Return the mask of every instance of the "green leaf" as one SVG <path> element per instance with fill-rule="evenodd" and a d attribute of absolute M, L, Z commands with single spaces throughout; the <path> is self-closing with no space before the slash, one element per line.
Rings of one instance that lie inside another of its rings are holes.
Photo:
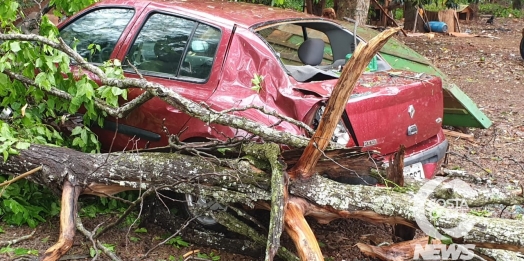
<path fill-rule="evenodd" d="M 87 132 L 85 128 L 83 128 L 80 134 L 81 138 L 85 145 L 86 144 L 88 143 L 88 136 Z"/>
<path fill-rule="evenodd" d="M 145 228 L 139 228 L 134 231 L 136 233 L 147 233 L 147 229 Z"/>
<path fill-rule="evenodd" d="M 123 92 L 123 90 L 119 88 L 115 87 L 110 88 L 112 89 L 112 91 L 113 95 L 117 96 L 122 94 Z"/>
<path fill-rule="evenodd" d="M 38 126 L 36 129 L 37 133 L 41 135 L 45 135 L 46 132 L 44 127 L 42 126 Z"/>
<path fill-rule="evenodd" d="M 220 148 L 216 150 L 221 153 L 223 155 L 225 155 L 226 152 L 232 150 L 229 148 Z"/>
<path fill-rule="evenodd" d="M 5 151 L 2 151 L 4 162 L 6 162 L 8 158 L 9 154 L 7 150 L 3 150 Z"/>
<path fill-rule="evenodd" d="M 17 52 L 21 50 L 19 43 L 20 42 L 11 42 L 10 44 L 10 48 L 13 52 Z"/>
<path fill-rule="evenodd" d="M 82 127 L 78 126 L 77 126 L 72 130 L 71 135 L 72 136 L 74 136 L 80 134 L 81 130 L 82 132 Z"/>
<path fill-rule="evenodd" d="M 30 143 L 26 142 L 18 142 L 17 144 L 16 142 L 15 148 L 20 150 L 24 150 L 29 148 L 30 147 Z"/>
<path fill-rule="evenodd" d="M 40 68 L 44 63 L 41 58 L 37 58 L 35 62 L 35 66 L 38 68 Z"/>
<path fill-rule="evenodd" d="M 6 247 L 0 248 L 0 253 L 10 253 L 14 251 L 15 249 L 8 246 Z"/>
<path fill-rule="evenodd" d="M 74 137 L 72 144 L 73 146 L 84 147 L 85 145 L 80 137 L 76 137 L 75 139 Z"/>
<path fill-rule="evenodd" d="M 96 255 L 96 250 L 92 247 L 90 247 L 90 255 L 91 257 L 95 257 Z"/>

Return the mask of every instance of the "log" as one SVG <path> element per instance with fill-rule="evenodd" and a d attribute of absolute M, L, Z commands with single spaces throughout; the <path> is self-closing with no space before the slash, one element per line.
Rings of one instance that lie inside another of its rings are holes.
<path fill-rule="evenodd" d="M 268 202 L 270 198 L 270 175 L 242 160 L 219 160 L 211 158 L 204 160 L 200 157 L 184 155 L 177 153 L 159 153 L 147 152 L 135 154 L 127 153 L 116 153 L 108 155 L 85 154 L 68 149 L 39 145 L 31 145 L 29 149 L 20 151 L 20 155 L 13 155 L 5 162 L 0 163 L 0 171 L 13 174 L 22 173 L 41 165 L 43 170 L 33 174 L 29 178 L 51 188 L 59 190 L 66 181 L 83 189 L 74 192 L 90 193 L 97 192 L 99 196 L 106 192 L 103 187 L 120 187 L 127 190 L 142 188 L 164 187 L 168 184 L 174 184 L 170 189 L 182 193 L 196 193 L 225 204 L 237 202 L 253 207 L 260 202 Z M 414 211 L 412 205 L 416 199 L 412 193 L 403 193 L 391 188 L 342 184 L 315 174 L 308 180 L 290 180 L 289 192 L 293 202 L 293 210 L 316 219 L 323 225 L 337 218 L 355 218 L 375 223 L 400 224 L 417 228 Z M 453 227 L 461 220 L 469 219 L 475 224 L 469 233 L 459 238 L 454 238 L 454 242 L 474 244 L 478 247 L 504 249 L 523 253 L 524 225 L 521 221 L 495 218 L 486 218 L 469 215 L 444 208 L 438 204 L 429 202 L 426 206 L 424 212 L 427 218 L 434 212 L 442 213 L 432 224 L 442 233 L 441 227 Z M 75 195 L 68 189 L 69 185 L 65 185 L 65 195 Z M 92 184 L 101 186 L 93 191 Z M 71 209 L 61 213 L 71 213 Z"/>
<path fill-rule="evenodd" d="M 416 226 L 417 209 L 413 207 L 414 202 L 422 200 L 409 194 L 399 193 L 383 188 L 367 186 L 350 186 L 338 183 L 317 175 L 307 180 L 296 181 L 291 183 L 290 194 L 309 200 L 319 205 L 337 210 L 340 216 L 352 214 L 356 209 L 373 211 L 377 216 L 400 217 L 404 219 L 403 224 L 411 224 Z M 465 244 L 475 244 L 476 247 L 509 250 L 524 253 L 524 246 L 520 243 L 524 241 L 524 225 L 521 221 L 498 218 L 488 218 L 471 215 L 442 207 L 437 202 L 427 201 L 423 210 L 424 215 L 441 234 L 447 234 L 442 228 L 455 228 L 462 220 L 467 220 L 472 226 L 468 233 L 459 237 L 452 237 L 453 241 Z M 438 212 L 439 216 L 431 215 Z M 344 193 L 344 199 L 339 197 Z M 401 223 L 396 219 L 394 223 Z"/>
<path fill-rule="evenodd" d="M 468 141 L 473 142 L 475 141 L 474 136 L 473 134 L 467 134 L 455 131 L 447 130 L 448 129 L 443 129 L 444 134 L 447 136 L 464 139 Z"/>

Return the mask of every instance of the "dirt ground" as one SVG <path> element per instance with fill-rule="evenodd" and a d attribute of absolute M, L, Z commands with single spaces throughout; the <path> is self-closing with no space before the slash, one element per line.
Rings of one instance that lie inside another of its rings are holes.
<path fill-rule="evenodd" d="M 478 106 L 494 123 L 489 129 L 466 129 L 458 130 L 474 134 L 474 142 L 448 137 L 450 144 L 450 152 L 446 168 L 466 170 L 468 173 L 491 179 L 493 184 L 519 181 L 524 168 L 524 157 L 520 154 L 524 137 L 523 102 L 524 61 L 519 55 L 519 45 L 524 19 L 498 18 L 493 25 L 489 25 L 483 20 L 460 24 L 463 32 L 467 30 L 474 34 L 491 35 L 492 37 L 461 38 L 437 34 L 434 38 L 396 36 L 403 42 L 428 58 L 450 77 Z M 355 245 L 359 242 L 369 243 L 369 235 L 374 235 L 379 242 L 391 240 L 391 228 L 387 225 L 376 225 L 354 220 L 338 220 L 327 226 L 321 226 L 311 222 L 327 260 L 370 260 L 361 255 Z M 148 233 L 139 233 L 130 232 L 130 236 L 140 238 L 137 242 L 126 242 L 127 227 L 117 228 L 101 238 L 102 242 L 115 245 L 116 253 L 124 260 L 140 260 L 143 254 L 160 242 L 159 236 L 168 234 L 167 232 L 153 225 L 146 225 Z M 200 250 L 205 254 L 215 253 L 222 260 L 263 260 L 230 254 L 226 252 L 201 247 L 194 245 L 178 248 L 171 245 L 164 245 L 155 250 L 152 255 L 144 260 L 179 260 L 180 256 L 192 250 Z M 13 245 L 13 248 L 21 247 L 38 250 L 41 254 L 57 240 L 59 227 L 59 220 L 55 218 L 36 228 L 36 234 L 32 239 Z M 81 235 L 76 235 L 74 245 L 64 260 L 92 260 L 89 256 L 90 241 Z M 0 240 L 8 240 L 32 232 L 29 228 L 13 227 L 0 223 L 5 232 L 0 235 Z M 93 229 L 101 222 L 107 222 L 108 216 L 103 216 L 93 219 L 83 218 L 87 229 Z M 504 216 L 511 218 L 520 218 L 520 208 L 504 210 Z M 486 209 L 494 215 L 499 215 L 501 211 L 499 205 Z M 16 257 L 0 253 L 0 260 L 14 260 Z M 105 256 L 101 256 L 98 260 L 110 260 Z"/>

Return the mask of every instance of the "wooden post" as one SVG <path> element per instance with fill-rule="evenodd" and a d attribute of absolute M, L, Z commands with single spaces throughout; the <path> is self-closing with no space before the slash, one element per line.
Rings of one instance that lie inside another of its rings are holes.
<path fill-rule="evenodd" d="M 416 32 L 417 20 L 417 19 L 419 15 L 419 9 L 417 5 L 415 12 L 416 11 L 415 17 L 414 24 L 412 32 L 414 33 Z"/>

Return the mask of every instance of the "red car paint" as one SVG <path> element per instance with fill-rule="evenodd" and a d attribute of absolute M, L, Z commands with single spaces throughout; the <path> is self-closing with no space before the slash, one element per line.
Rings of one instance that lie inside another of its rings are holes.
<path fill-rule="evenodd" d="M 129 7 L 136 11 L 124 30 L 109 58 L 124 60 L 141 28 L 152 13 L 162 12 L 201 22 L 220 29 L 221 35 L 210 74 L 206 81 L 197 83 L 186 80 L 144 75 L 147 80 L 157 82 L 196 102 L 203 103 L 218 111 L 257 105 L 310 124 L 317 109 L 328 99 L 337 79 L 306 82 L 298 82 L 287 73 L 275 52 L 261 37 L 254 33 L 258 29 L 272 24 L 291 22 L 326 23 L 332 26 L 335 22 L 302 13 L 259 5 L 214 1 L 133 1 L 111 0 L 97 3 L 62 23 L 58 28 L 65 28 L 79 17 L 104 7 Z M 403 144 L 406 148 L 406 159 L 412 159 L 409 164 L 422 162 L 426 178 L 433 176 L 447 146 L 441 127 L 443 108 L 442 84 L 440 78 L 408 72 L 395 73 L 385 72 L 364 73 L 347 105 L 346 110 L 354 135 L 347 145 L 379 150 L 387 159 Z M 114 139 L 114 131 L 95 129 L 105 149 L 110 147 L 114 150 L 166 146 L 168 134 L 162 130 L 164 125 L 171 135 L 179 133 L 181 140 L 208 138 L 221 138 L 245 135 L 245 132 L 215 124 L 207 124 L 189 116 L 166 104 L 158 98 L 154 98 L 117 123 L 159 134 L 159 140 L 135 139 L 131 144 L 129 135 L 118 133 Z M 277 123 L 278 119 L 253 109 L 234 113 L 269 126 Z M 290 123 L 280 123 L 273 128 L 300 135 L 305 135 L 304 131 Z M 264 78 L 259 92 L 252 90 L 252 80 L 256 74 Z M 131 89 L 128 96 L 131 100 L 143 92 L 139 89 Z M 407 135 L 408 127 L 415 125 L 417 129 L 417 134 Z M 131 70 L 125 73 L 126 77 L 140 77 Z"/>

